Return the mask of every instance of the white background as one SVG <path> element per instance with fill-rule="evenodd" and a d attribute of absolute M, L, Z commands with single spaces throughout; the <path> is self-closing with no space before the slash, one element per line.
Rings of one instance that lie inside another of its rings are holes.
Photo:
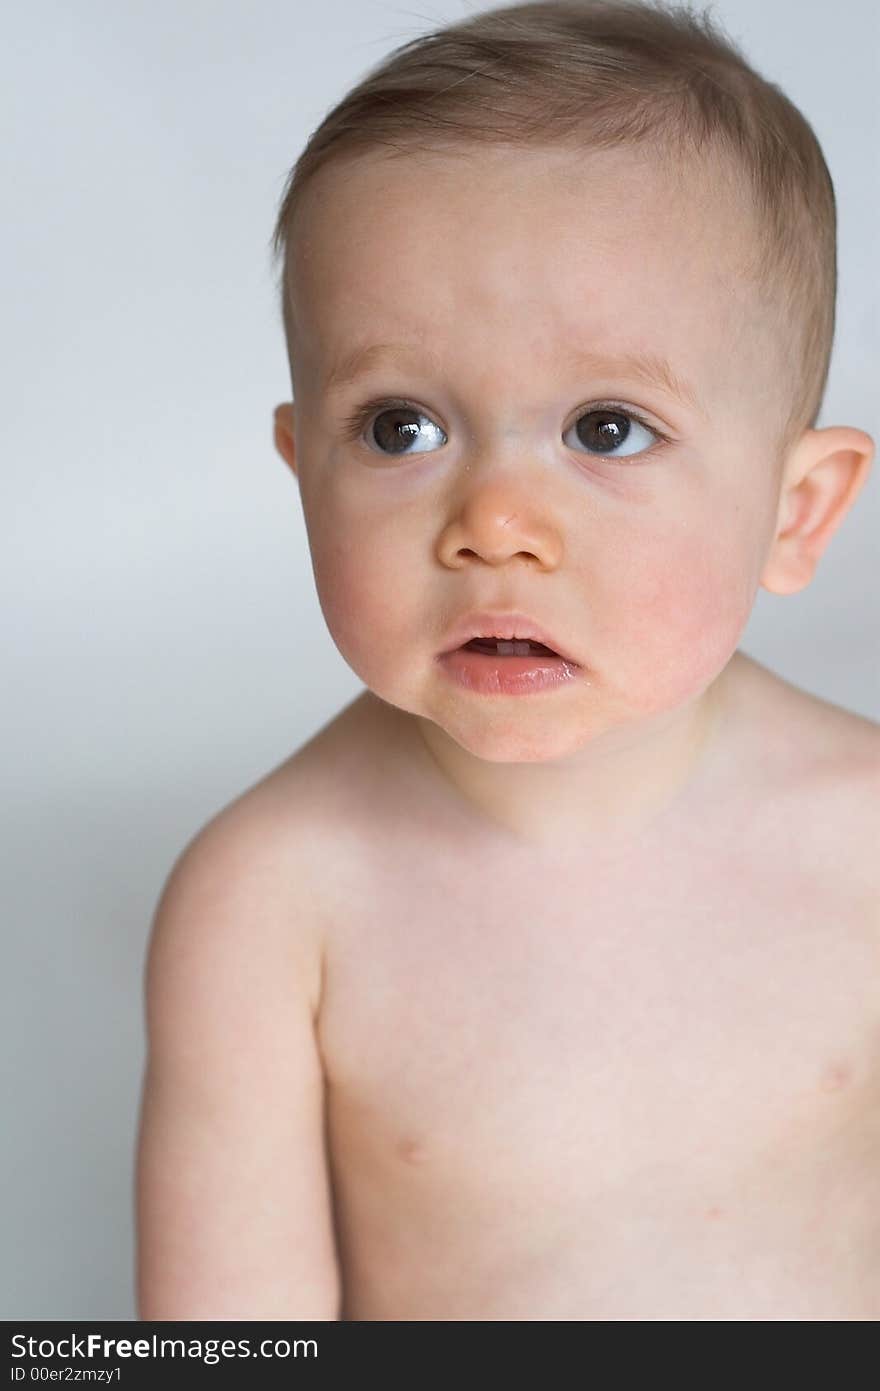
<path fill-rule="evenodd" d="M 291 394 L 269 242 L 285 177 L 311 131 L 354 81 L 401 42 L 485 6 L 438 0 L 414 10 L 382 0 L 135 0 L 21 1 L 5 10 L 0 76 L 2 112 L 2 424 L 4 631 L 3 727 L 4 1057 L 8 1065 L 2 1183 L 5 1231 L 0 1318 L 134 1317 L 132 1168 L 143 1051 L 141 976 L 150 918 L 167 871 L 184 844 L 206 820 L 329 721 L 362 687 L 329 638 L 317 603 L 296 483 L 272 448 L 272 407 Z M 880 9 L 870 0 L 843 0 L 832 8 L 799 0 L 721 0 L 714 11 L 759 71 L 780 84 L 814 125 L 838 193 L 840 286 L 834 358 L 821 424 L 854 424 L 880 440 L 878 318 Z M 798 686 L 880 720 L 880 624 L 877 591 L 878 465 L 806 592 L 785 598 L 761 592 L 741 647 Z"/>

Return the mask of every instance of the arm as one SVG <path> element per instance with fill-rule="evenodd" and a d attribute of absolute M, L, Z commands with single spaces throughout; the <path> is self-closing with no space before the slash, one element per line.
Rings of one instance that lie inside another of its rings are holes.
<path fill-rule="evenodd" d="M 272 857 L 272 829 L 248 816 L 220 814 L 187 846 L 167 879 L 153 923 L 146 969 L 147 1062 L 142 1096 L 136 1179 L 138 1312 L 141 1319 L 338 1319 L 340 1286 L 323 1131 L 323 1073 L 313 1025 L 321 986 L 320 951 L 307 926 L 308 913 L 298 914 L 283 856 Z"/>

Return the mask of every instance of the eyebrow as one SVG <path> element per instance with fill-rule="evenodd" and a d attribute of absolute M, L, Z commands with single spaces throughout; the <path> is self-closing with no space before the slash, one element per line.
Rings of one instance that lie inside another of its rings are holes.
<path fill-rule="evenodd" d="M 668 360 L 661 354 L 645 351 L 626 354 L 605 354 L 593 351 L 570 354 L 569 361 L 575 369 L 599 376 L 606 375 L 629 379 L 653 387 L 688 408 L 705 416 L 705 409 L 693 385 L 674 370 Z M 345 355 L 330 371 L 326 384 L 328 390 L 336 392 L 349 385 L 378 366 L 386 364 L 404 364 L 421 355 L 436 368 L 438 355 L 430 348 L 417 345 L 378 343 L 355 348 Z"/>

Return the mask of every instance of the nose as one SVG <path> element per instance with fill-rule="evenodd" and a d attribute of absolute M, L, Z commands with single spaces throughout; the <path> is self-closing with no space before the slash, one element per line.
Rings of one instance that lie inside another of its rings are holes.
<path fill-rule="evenodd" d="M 560 524 L 552 517 L 550 507 L 525 490 L 522 482 L 496 478 L 474 484 L 438 539 L 437 554 L 441 562 L 451 568 L 462 568 L 465 564 L 481 562 L 498 567 L 516 557 L 533 568 L 552 570 L 559 565 L 564 550 Z"/>

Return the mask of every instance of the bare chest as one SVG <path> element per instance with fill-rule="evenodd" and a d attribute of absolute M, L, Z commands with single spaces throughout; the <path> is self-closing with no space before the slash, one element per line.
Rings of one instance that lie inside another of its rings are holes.
<path fill-rule="evenodd" d="M 370 1309 L 373 1291 L 402 1281 L 395 1297 L 452 1309 L 486 1299 L 488 1271 L 505 1270 L 497 1313 L 443 1313 L 439 1317 L 519 1317 L 517 1300 L 545 1302 L 549 1317 L 639 1317 L 638 1307 L 656 1308 L 660 1278 L 673 1305 L 695 1281 L 703 1290 L 753 1261 L 756 1289 L 802 1282 L 790 1295 L 809 1306 L 814 1294 L 803 1269 L 837 1261 L 841 1289 L 880 1272 L 880 1240 L 869 1219 L 880 1199 L 880 974 L 875 936 L 866 927 L 860 899 L 804 866 L 758 873 L 742 858 L 681 855 L 674 863 L 619 864 L 537 880 L 464 870 L 455 878 L 427 862 L 380 876 L 332 920 L 320 1033 L 328 1081 L 328 1122 L 340 1231 L 354 1285 Z M 430 1291 L 424 1290 L 424 1251 L 434 1251 Z"/>

